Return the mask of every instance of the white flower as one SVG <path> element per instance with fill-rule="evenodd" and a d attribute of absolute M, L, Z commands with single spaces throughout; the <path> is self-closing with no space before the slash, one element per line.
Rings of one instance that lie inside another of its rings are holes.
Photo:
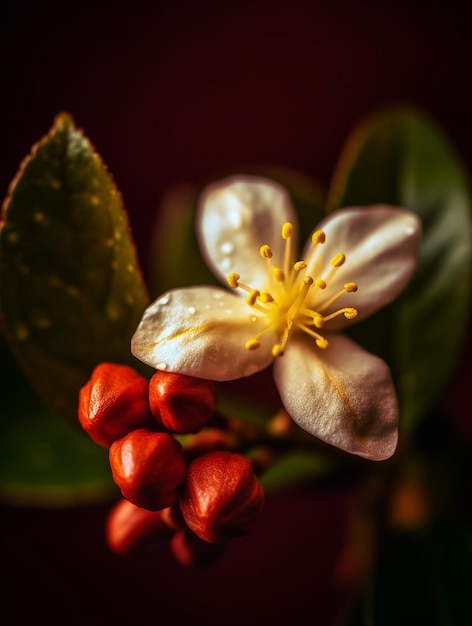
<path fill-rule="evenodd" d="M 148 308 L 132 340 L 132 352 L 139 359 L 155 368 L 219 381 L 234 379 L 254 374 L 274 362 L 274 378 L 285 408 L 294 421 L 303 429 L 331 445 L 366 458 L 379 460 L 389 458 L 395 450 L 398 436 L 398 411 L 396 395 L 387 365 L 348 338 L 334 332 L 369 315 L 395 298 L 409 280 L 415 268 L 420 229 L 418 218 L 407 210 L 381 205 L 372 207 L 342 209 L 328 215 L 314 232 L 298 261 L 296 255 L 296 217 L 288 194 L 281 186 L 269 180 L 244 176 L 225 179 L 208 186 L 202 194 L 197 217 L 197 231 L 202 251 L 208 264 L 217 276 L 233 289 L 200 286 L 168 291 Z"/>

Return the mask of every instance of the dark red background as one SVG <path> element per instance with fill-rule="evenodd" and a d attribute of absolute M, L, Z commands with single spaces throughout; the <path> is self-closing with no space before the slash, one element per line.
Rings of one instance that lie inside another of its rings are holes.
<path fill-rule="evenodd" d="M 108 165 L 122 191 L 143 263 L 147 260 L 148 232 L 163 192 L 178 181 L 200 183 L 247 164 L 274 164 L 295 168 L 326 183 L 347 133 L 360 117 L 385 104 L 408 102 L 421 106 L 442 125 L 470 169 L 472 165 L 471 81 L 472 43 L 469 14 L 454 2 L 323 2 L 244 0 L 185 2 L 52 2 L 5 2 L 2 32 L 2 103 L 4 112 L 0 122 L 0 183 L 4 194 L 24 155 L 48 129 L 58 111 L 68 110 L 85 130 Z M 72 510 L 5 510 L 2 519 L 4 608 L 13 612 L 7 624 L 93 625 L 206 623 L 210 624 L 308 624 L 330 626 L 341 613 L 345 590 L 335 584 L 333 571 L 346 528 L 347 488 L 337 487 L 314 494 L 296 494 L 270 499 L 252 535 L 231 545 L 225 558 L 211 571 L 196 573 L 182 569 L 166 554 L 158 564 L 123 560 L 108 552 L 103 539 L 104 506 Z M 465 389 L 465 375 L 447 401 L 456 408 Z"/>

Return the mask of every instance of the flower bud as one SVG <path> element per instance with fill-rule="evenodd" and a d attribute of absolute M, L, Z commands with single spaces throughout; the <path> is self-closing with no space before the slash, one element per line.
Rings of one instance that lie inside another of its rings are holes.
<path fill-rule="evenodd" d="M 93 371 L 90 379 L 81 389 L 79 393 L 79 400 L 78 417 L 83 428 L 95 442 L 103 446 L 108 447 L 115 441 L 125 436 L 132 430 L 144 427 L 152 428 L 154 421 L 150 411 L 148 395 L 148 381 L 134 369 L 125 365 L 110 363 L 101 363 Z"/>
<path fill-rule="evenodd" d="M 224 543 L 212 544 L 202 540 L 190 530 L 187 529 L 183 530 L 178 530 L 171 539 L 170 546 L 172 552 L 177 561 L 182 565 L 188 567 L 204 568 L 213 565 L 222 555 L 226 546 Z"/>
<path fill-rule="evenodd" d="M 176 500 L 177 490 L 185 479 L 186 473 L 186 466 L 181 445 L 169 434 L 149 431 L 144 429 L 138 429 L 112 444 L 109 451 L 110 464 L 115 482 L 120 488 L 123 496 L 137 506 L 150 510 L 159 510 L 170 506 Z"/>
<path fill-rule="evenodd" d="M 247 533 L 255 520 L 262 507 L 264 498 L 263 490 L 253 471 L 251 462 L 242 455 L 225 451 L 214 451 L 197 458 L 189 466 L 185 488 L 180 497 L 180 506 L 185 521 L 191 530 L 202 539 L 210 543 L 219 543 Z"/>
<path fill-rule="evenodd" d="M 169 372 L 157 371 L 149 381 L 149 400 L 152 413 L 157 421 L 171 431 L 177 433 L 195 433 L 202 429 L 213 414 L 216 406 L 215 391 L 215 386 L 213 381 L 198 378 Z"/>
<path fill-rule="evenodd" d="M 144 556 L 149 555 L 168 545 L 173 536 L 174 532 L 163 520 L 163 511 L 150 511 L 136 506 L 124 498 L 116 504 L 108 515 L 105 530 L 106 541 L 111 550 L 119 554 L 129 556 Z"/>

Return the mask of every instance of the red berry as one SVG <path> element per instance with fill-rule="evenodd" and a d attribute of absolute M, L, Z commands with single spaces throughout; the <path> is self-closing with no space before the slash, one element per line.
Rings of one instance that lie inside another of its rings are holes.
<path fill-rule="evenodd" d="M 108 447 L 115 441 L 125 436 L 132 430 L 145 427 L 152 428 L 155 424 L 150 411 L 148 395 L 149 384 L 145 377 L 129 366 L 111 363 L 101 363 L 93 370 L 90 380 L 80 389 L 78 414 L 79 420 L 84 429 L 94 441 L 103 446 Z"/>
<path fill-rule="evenodd" d="M 180 506 L 185 521 L 191 530 L 203 540 L 212 543 L 222 542 L 247 533 L 255 520 L 263 505 L 264 496 L 263 490 L 254 473 L 251 462 L 245 457 L 239 454 L 223 451 L 214 451 L 197 458 L 189 466 L 185 488 L 180 497 Z"/>
<path fill-rule="evenodd" d="M 198 378 L 169 372 L 157 371 L 149 381 L 149 398 L 151 410 L 156 420 L 169 430 L 176 433 L 196 433 L 204 427 L 214 412 L 216 407 L 215 386 L 213 381 Z"/>
<path fill-rule="evenodd" d="M 116 504 L 109 514 L 106 525 L 106 539 L 109 546 L 116 553 L 124 555 L 143 556 L 153 553 L 169 544 L 174 532 L 163 520 L 163 511 L 150 511 L 136 506 L 124 498 Z"/>
<path fill-rule="evenodd" d="M 114 480 L 121 490 L 123 496 L 137 506 L 150 510 L 159 510 L 170 506 L 175 501 L 178 489 L 185 479 L 186 473 L 186 466 L 181 445 L 169 434 L 149 431 L 144 429 L 138 429 L 112 444 L 109 451 L 109 458 Z"/>

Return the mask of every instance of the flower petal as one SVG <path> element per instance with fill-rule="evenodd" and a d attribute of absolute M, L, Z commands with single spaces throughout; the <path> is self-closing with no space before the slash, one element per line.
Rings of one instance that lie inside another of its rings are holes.
<path fill-rule="evenodd" d="M 267 261 L 260 256 L 259 250 L 262 245 L 267 244 L 271 247 L 276 264 L 282 265 L 285 243 L 281 235 L 281 227 L 287 221 L 292 223 L 296 229 L 296 216 L 288 192 L 277 183 L 263 178 L 247 176 L 233 176 L 206 186 L 200 198 L 197 220 L 197 232 L 202 252 L 208 265 L 225 285 L 229 272 L 238 272 L 243 282 L 254 288 L 262 289 L 267 279 Z M 294 232 L 292 239 L 295 246 L 297 240 Z"/>
<path fill-rule="evenodd" d="M 137 358 L 154 368 L 214 380 L 229 380 L 250 375 L 265 368 L 272 360 L 271 347 L 275 341 L 265 341 L 258 350 L 248 351 L 244 344 L 267 324 L 266 320 L 249 309 L 245 301 L 224 290 L 211 287 L 191 287 L 193 288 L 171 290 L 164 294 L 147 309 L 132 339 L 131 350 Z"/>
<path fill-rule="evenodd" d="M 388 367 L 381 359 L 368 353 L 349 339 L 341 335 L 331 335 L 329 347 L 323 351 L 317 348 L 304 337 L 294 337 L 290 340 L 285 355 L 275 360 L 274 377 L 283 403 L 288 413 L 299 426 L 321 440 L 348 452 L 373 460 L 388 459 L 394 452 L 397 444 L 398 412 L 396 396 Z"/>
<path fill-rule="evenodd" d="M 348 282 L 357 282 L 358 290 L 355 294 L 347 293 L 337 300 L 323 313 L 329 313 L 344 306 L 355 307 L 358 311 L 357 320 L 363 319 L 395 298 L 406 285 L 415 270 L 421 229 L 419 220 L 416 215 L 403 209 L 382 205 L 369 207 L 341 209 L 327 217 L 318 227 L 326 233 L 326 242 L 318 247 L 319 253 L 314 262 L 309 265 L 307 272 L 315 277 L 325 278 L 331 270 L 331 278 L 327 280 L 328 286 L 323 294 L 324 302 L 333 294 L 343 289 L 343 285 Z M 326 328 L 330 330 L 346 326 L 349 322 L 341 315 L 331 321 Z M 333 270 L 330 261 L 337 253 L 343 253 L 346 257 L 345 264 Z M 304 259 L 307 255 L 310 247 L 306 248 Z M 317 265 L 316 260 L 321 258 L 321 263 Z M 317 300 L 317 304 L 323 301 Z"/>

